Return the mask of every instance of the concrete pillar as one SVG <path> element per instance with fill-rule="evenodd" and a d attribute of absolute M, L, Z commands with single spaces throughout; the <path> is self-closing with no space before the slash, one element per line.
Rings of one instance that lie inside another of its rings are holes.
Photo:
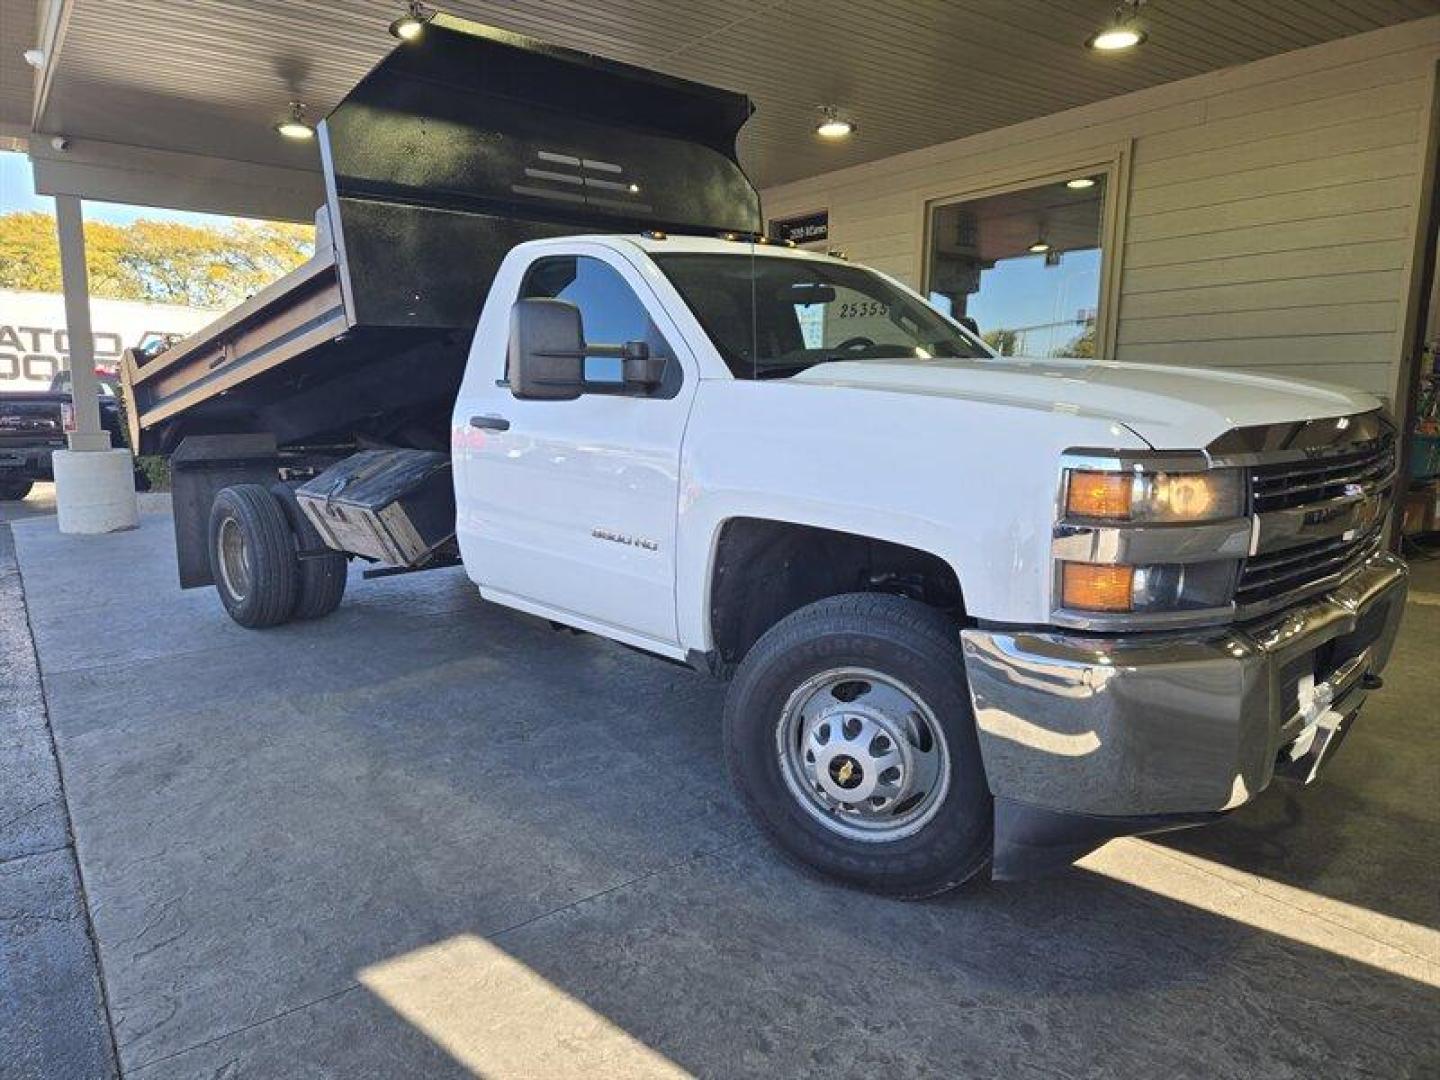
<path fill-rule="evenodd" d="M 88 272 L 86 264 L 82 209 L 79 197 L 71 195 L 55 196 L 56 216 L 59 239 L 73 406 L 74 431 L 68 434 L 69 448 L 74 451 L 102 451 L 111 449 L 110 436 L 100 427 L 98 401 L 98 382 L 94 374 L 94 348 L 88 296 Z"/>
<path fill-rule="evenodd" d="M 60 532 L 90 534 L 133 528 L 139 523 L 130 450 L 111 447 L 110 435 L 101 428 L 90 313 L 81 199 L 72 195 L 55 196 L 69 352 L 74 431 L 68 433 L 68 450 L 57 450 L 52 455 L 58 521 Z"/>

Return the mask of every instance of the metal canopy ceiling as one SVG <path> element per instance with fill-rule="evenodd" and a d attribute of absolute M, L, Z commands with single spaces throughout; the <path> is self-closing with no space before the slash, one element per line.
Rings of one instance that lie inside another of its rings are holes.
<path fill-rule="evenodd" d="M 1096 55 L 1080 45 L 1113 11 L 1111 0 L 601 0 L 454 0 L 442 6 L 462 16 L 683 77 L 747 92 L 758 110 L 741 136 L 742 158 L 760 188 L 1011 124 L 1135 90 L 1440 12 L 1440 0 L 1149 0 L 1142 11 L 1150 42 L 1130 55 Z M 36 97 L 35 131 L 293 169 L 318 169 L 313 145 L 285 142 L 271 128 L 294 97 L 320 117 L 395 43 L 385 28 L 404 6 L 395 0 L 51 0 L 0 0 L 0 134 L 29 131 Z M 843 144 L 824 143 L 812 134 L 819 104 L 835 105 L 855 118 L 859 132 Z M 55 27 L 47 83 L 25 66 L 19 54 L 44 36 L 47 23 Z"/>

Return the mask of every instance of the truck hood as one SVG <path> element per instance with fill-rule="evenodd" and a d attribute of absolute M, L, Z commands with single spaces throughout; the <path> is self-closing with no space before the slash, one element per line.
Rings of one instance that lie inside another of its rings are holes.
<path fill-rule="evenodd" d="M 977 360 L 885 359 L 818 364 L 788 381 L 810 385 L 855 388 L 974 401 L 1123 423 L 1155 449 L 1200 449 L 1231 428 L 1346 415 L 1380 408 L 1379 399 L 1360 391 L 1337 386 L 1247 372 L 1101 361 L 1009 357 Z"/>

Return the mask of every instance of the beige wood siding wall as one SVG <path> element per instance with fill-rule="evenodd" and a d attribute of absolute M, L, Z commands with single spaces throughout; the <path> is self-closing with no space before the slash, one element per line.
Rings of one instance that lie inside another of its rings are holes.
<path fill-rule="evenodd" d="M 1129 194 L 1121 200 L 1113 294 L 1114 356 L 1123 360 L 1233 367 L 1293 374 L 1393 394 L 1399 368 L 1405 299 L 1416 228 L 1431 88 L 1440 56 L 1440 16 L 1206 75 L 765 191 L 767 217 L 829 208 L 832 246 L 918 286 L 923 273 L 925 204 L 930 200 L 980 192 L 1038 176 L 1108 161 L 1129 172 Z"/>

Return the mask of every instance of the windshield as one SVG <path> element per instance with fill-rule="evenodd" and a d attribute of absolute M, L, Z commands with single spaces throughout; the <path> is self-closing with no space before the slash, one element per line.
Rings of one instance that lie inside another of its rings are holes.
<path fill-rule="evenodd" d="M 737 378 L 785 378 L 824 362 L 875 359 L 985 358 L 992 354 L 932 309 L 872 271 L 836 262 L 738 254 L 654 254 L 654 259 L 679 292 Z"/>

